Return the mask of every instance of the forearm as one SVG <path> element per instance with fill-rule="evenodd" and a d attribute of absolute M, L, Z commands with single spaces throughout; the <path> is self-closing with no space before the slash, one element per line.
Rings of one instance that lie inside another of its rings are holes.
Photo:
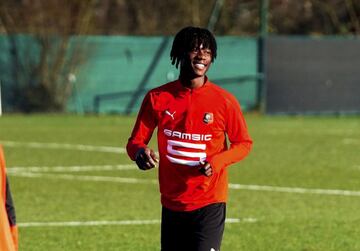
<path fill-rule="evenodd" d="M 12 196 L 11 194 L 9 182 L 7 176 L 6 179 L 6 203 L 5 201 L 6 209 L 10 225 L 11 226 L 17 225 L 16 224 L 16 217 L 15 208 L 13 202 Z"/>
<path fill-rule="evenodd" d="M 157 125 L 157 122 L 153 112 L 150 95 L 148 92 L 144 99 L 131 134 L 126 147 L 128 155 L 129 155 L 130 159 L 134 161 L 136 157 L 136 153 L 142 148 L 146 148 L 152 136 L 154 130 Z"/>
<path fill-rule="evenodd" d="M 251 141 L 248 141 L 237 144 L 232 144 L 230 148 L 213 156 L 209 160 L 210 164 L 217 170 L 232 164 L 240 161 L 246 157 L 249 153 L 251 149 L 252 143 Z"/>
<path fill-rule="evenodd" d="M 15 209 L 11 193 L 9 182 L 7 176 L 6 178 L 6 197 L 5 206 L 9 223 L 10 227 L 11 237 L 12 235 L 13 243 L 16 251 L 17 249 L 18 251 L 18 229 L 16 223 L 16 216 Z"/>

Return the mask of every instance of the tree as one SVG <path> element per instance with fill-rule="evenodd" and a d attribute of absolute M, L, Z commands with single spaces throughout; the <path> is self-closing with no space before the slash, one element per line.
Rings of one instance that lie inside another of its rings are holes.
<path fill-rule="evenodd" d="M 272 33 L 277 34 L 317 35 L 353 35 L 360 34 L 360 2 L 353 0 L 329 0 L 325 1 L 321 0 L 307 0 L 303 1 L 291 0 L 269 0 L 271 4 L 270 11 L 270 28 Z"/>
<path fill-rule="evenodd" d="M 219 0 L 170 0 L 164 1 L 150 0 L 0 0 L 0 33 L 6 34 L 8 48 L 11 55 L 12 68 L 13 98 L 19 110 L 26 111 L 63 111 L 67 99 L 71 93 L 73 76 L 77 69 L 89 55 L 81 35 L 174 35 L 180 28 L 190 25 L 206 27 L 209 21 L 213 8 Z M 306 0 L 302 1 L 294 0 L 269 0 L 269 33 L 285 35 L 360 35 L 360 1 L 352 0 Z M 221 0 L 223 4 L 219 12 L 220 16 L 214 26 L 214 32 L 217 36 L 224 35 L 247 35 L 254 36 L 258 35 L 259 25 L 259 0 Z"/>
<path fill-rule="evenodd" d="M 94 7 L 94 1 L 84 1 L 80 0 L 66 1 L 49 0 L 45 1 L 22 1 L 2 0 L 0 7 L 0 20 L 5 33 L 10 51 L 13 68 L 12 77 L 12 98 L 18 110 L 27 112 L 42 111 L 62 111 L 71 92 L 74 73 L 85 57 L 85 50 L 81 37 L 72 37 L 75 35 L 88 33 L 92 26 L 92 11 Z"/>

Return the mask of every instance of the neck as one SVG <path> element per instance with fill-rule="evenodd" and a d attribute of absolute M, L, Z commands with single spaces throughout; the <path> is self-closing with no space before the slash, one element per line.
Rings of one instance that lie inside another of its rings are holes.
<path fill-rule="evenodd" d="M 206 81 L 206 77 L 204 76 L 199 76 L 190 78 L 185 76 L 181 74 L 179 78 L 183 86 L 192 89 L 196 89 L 202 87 Z"/>

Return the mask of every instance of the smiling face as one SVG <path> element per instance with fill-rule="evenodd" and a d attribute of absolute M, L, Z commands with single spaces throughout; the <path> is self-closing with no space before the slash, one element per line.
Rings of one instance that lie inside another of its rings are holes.
<path fill-rule="evenodd" d="M 202 28 L 189 26 L 182 29 L 175 36 L 170 54 L 171 63 L 176 66 L 177 69 L 180 64 L 180 72 L 179 79 L 184 86 L 191 88 L 196 88 L 200 87 L 205 83 L 206 77 L 205 75 L 217 55 L 217 44 L 214 36 L 209 30 Z"/>
<path fill-rule="evenodd" d="M 211 64 L 212 58 L 212 53 L 210 49 L 208 48 L 204 48 L 203 44 L 200 44 L 200 45 L 194 48 L 193 49 L 193 50 L 189 52 L 189 57 L 192 68 L 195 75 L 199 76 L 203 76 L 208 70 Z"/>
<path fill-rule="evenodd" d="M 210 67 L 212 60 L 212 51 L 208 48 L 204 47 L 203 44 L 199 44 L 201 45 L 196 46 L 190 50 L 185 58 L 182 63 L 182 70 L 185 71 L 186 75 L 190 76 L 194 78 L 197 77 L 201 77 L 205 76 L 206 73 Z"/>

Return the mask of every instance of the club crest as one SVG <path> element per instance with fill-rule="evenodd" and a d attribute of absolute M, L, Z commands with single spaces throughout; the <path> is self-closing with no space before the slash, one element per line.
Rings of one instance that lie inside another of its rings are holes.
<path fill-rule="evenodd" d="M 205 113 L 203 118 L 203 122 L 206 124 L 212 124 L 214 120 L 213 113 Z"/>

